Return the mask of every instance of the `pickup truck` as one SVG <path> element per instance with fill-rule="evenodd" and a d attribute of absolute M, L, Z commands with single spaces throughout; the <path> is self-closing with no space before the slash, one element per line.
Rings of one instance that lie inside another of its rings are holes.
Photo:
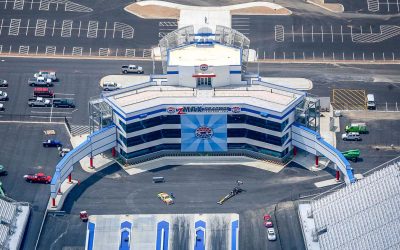
<path fill-rule="evenodd" d="M 56 72 L 46 71 L 39 71 L 39 72 L 34 74 L 34 78 L 43 77 L 51 80 L 52 81 L 56 81 L 57 79 Z"/>
<path fill-rule="evenodd" d="M 50 107 L 51 105 L 51 101 L 42 97 L 37 97 L 35 98 L 30 98 L 28 101 L 28 105 L 31 107 Z"/>
<path fill-rule="evenodd" d="M 43 141 L 42 145 L 44 146 L 42 147 L 62 147 L 62 146 L 61 142 L 57 140 L 49 139 L 50 140 Z"/>
<path fill-rule="evenodd" d="M 121 70 L 123 74 L 132 73 L 143 74 L 144 72 L 142 67 L 141 66 L 133 65 L 123 65 L 121 68 Z"/>
<path fill-rule="evenodd" d="M 38 78 L 32 78 L 28 80 L 28 85 L 33 86 L 47 86 L 45 87 L 53 86 L 52 80 L 48 78 L 40 77 L 36 77 Z"/>
<path fill-rule="evenodd" d="M 8 94 L 6 92 L 2 91 L 0 91 L 0 101 L 6 101 L 10 98 L 8 98 Z"/>

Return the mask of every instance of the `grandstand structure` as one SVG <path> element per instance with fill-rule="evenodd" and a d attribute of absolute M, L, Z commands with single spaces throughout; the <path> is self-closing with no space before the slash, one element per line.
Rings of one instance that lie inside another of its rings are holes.
<path fill-rule="evenodd" d="M 27 203 L 16 202 L 8 198 L 0 196 L 0 249 L 6 249 L 15 250 L 20 248 L 26 225 L 28 221 L 30 210 L 29 204 Z"/>
<path fill-rule="evenodd" d="M 343 188 L 322 198 L 299 204 L 299 216 L 302 227 L 305 244 L 307 249 L 321 249 L 325 250 L 336 249 L 400 249 L 400 215 L 398 211 L 400 211 L 400 156 L 389 163 L 388 166 L 375 172 L 369 176 Z"/>

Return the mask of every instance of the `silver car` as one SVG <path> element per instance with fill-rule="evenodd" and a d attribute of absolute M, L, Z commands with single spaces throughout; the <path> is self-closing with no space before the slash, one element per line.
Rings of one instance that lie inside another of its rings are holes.
<path fill-rule="evenodd" d="M 275 241 L 277 239 L 276 234 L 274 228 L 268 228 L 267 231 L 267 237 L 269 241 Z"/>
<path fill-rule="evenodd" d="M 7 101 L 8 99 L 8 94 L 6 92 L 2 91 L 0 91 L 0 101 Z"/>

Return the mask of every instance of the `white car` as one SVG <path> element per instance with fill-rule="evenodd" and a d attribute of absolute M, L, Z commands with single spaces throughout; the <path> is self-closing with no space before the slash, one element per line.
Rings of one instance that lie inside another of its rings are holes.
<path fill-rule="evenodd" d="M 2 91 L 0 91 L 0 101 L 7 101 L 8 99 L 8 94 L 6 92 Z"/>
<path fill-rule="evenodd" d="M 111 91 L 116 90 L 121 88 L 121 85 L 118 84 L 114 82 L 109 82 L 107 81 L 103 83 L 103 90 L 106 91 Z"/>
<path fill-rule="evenodd" d="M 0 103 L 0 111 L 4 111 L 5 110 L 4 105 Z"/>
<path fill-rule="evenodd" d="M 56 72 L 43 71 L 39 71 L 39 72 L 34 74 L 35 79 L 36 78 L 41 77 L 47 78 L 45 79 L 50 79 L 52 81 L 56 81 L 57 79 Z"/>
<path fill-rule="evenodd" d="M 276 234 L 274 228 L 268 228 L 267 231 L 267 237 L 269 241 L 275 241 L 277 239 Z"/>
<path fill-rule="evenodd" d="M 343 134 L 342 135 L 342 139 L 345 141 L 361 141 L 361 138 L 359 133 L 357 132 L 351 132 Z"/>
<path fill-rule="evenodd" d="M 8 87 L 8 83 L 7 80 L 1 79 L 0 80 L 0 87 Z"/>

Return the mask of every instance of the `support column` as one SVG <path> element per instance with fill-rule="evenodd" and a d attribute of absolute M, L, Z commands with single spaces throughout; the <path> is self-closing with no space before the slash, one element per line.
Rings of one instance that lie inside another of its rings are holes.
<path fill-rule="evenodd" d="M 340 177 L 340 171 L 338 170 L 336 170 L 336 181 L 339 181 Z"/>
<path fill-rule="evenodd" d="M 52 207 L 56 207 L 56 202 L 55 198 L 52 198 Z"/>
<path fill-rule="evenodd" d="M 116 150 L 114 146 L 112 149 L 112 157 L 115 158 L 116 156 Z"/>
<path fill-rule="evenodd" d="M 72 183 L 72 175 L 71 172 L 68 176 L 68 183 Z"/>
<path fill-rule="evenodd" d="M 315 166 L 318 167 L 319 163 L 319 156 L 316 156 L 315 159 Z"/>
<path fill-rule="evenodd" d="M 90 166 L 88 167 L 93 168 L 94 168 L 93 163 L 93 157 L 90 157 Z"/>
<path fill-rule="evenodd" d="M 58 190 L 58 194 L 62 194 L 61 190 L 61 186 Z"/>
<path fill-rule="evenodd" d="M 293 155 L 296 156 L 297 154 L 297 149 L 294 145 L 293 147 Z"/>

